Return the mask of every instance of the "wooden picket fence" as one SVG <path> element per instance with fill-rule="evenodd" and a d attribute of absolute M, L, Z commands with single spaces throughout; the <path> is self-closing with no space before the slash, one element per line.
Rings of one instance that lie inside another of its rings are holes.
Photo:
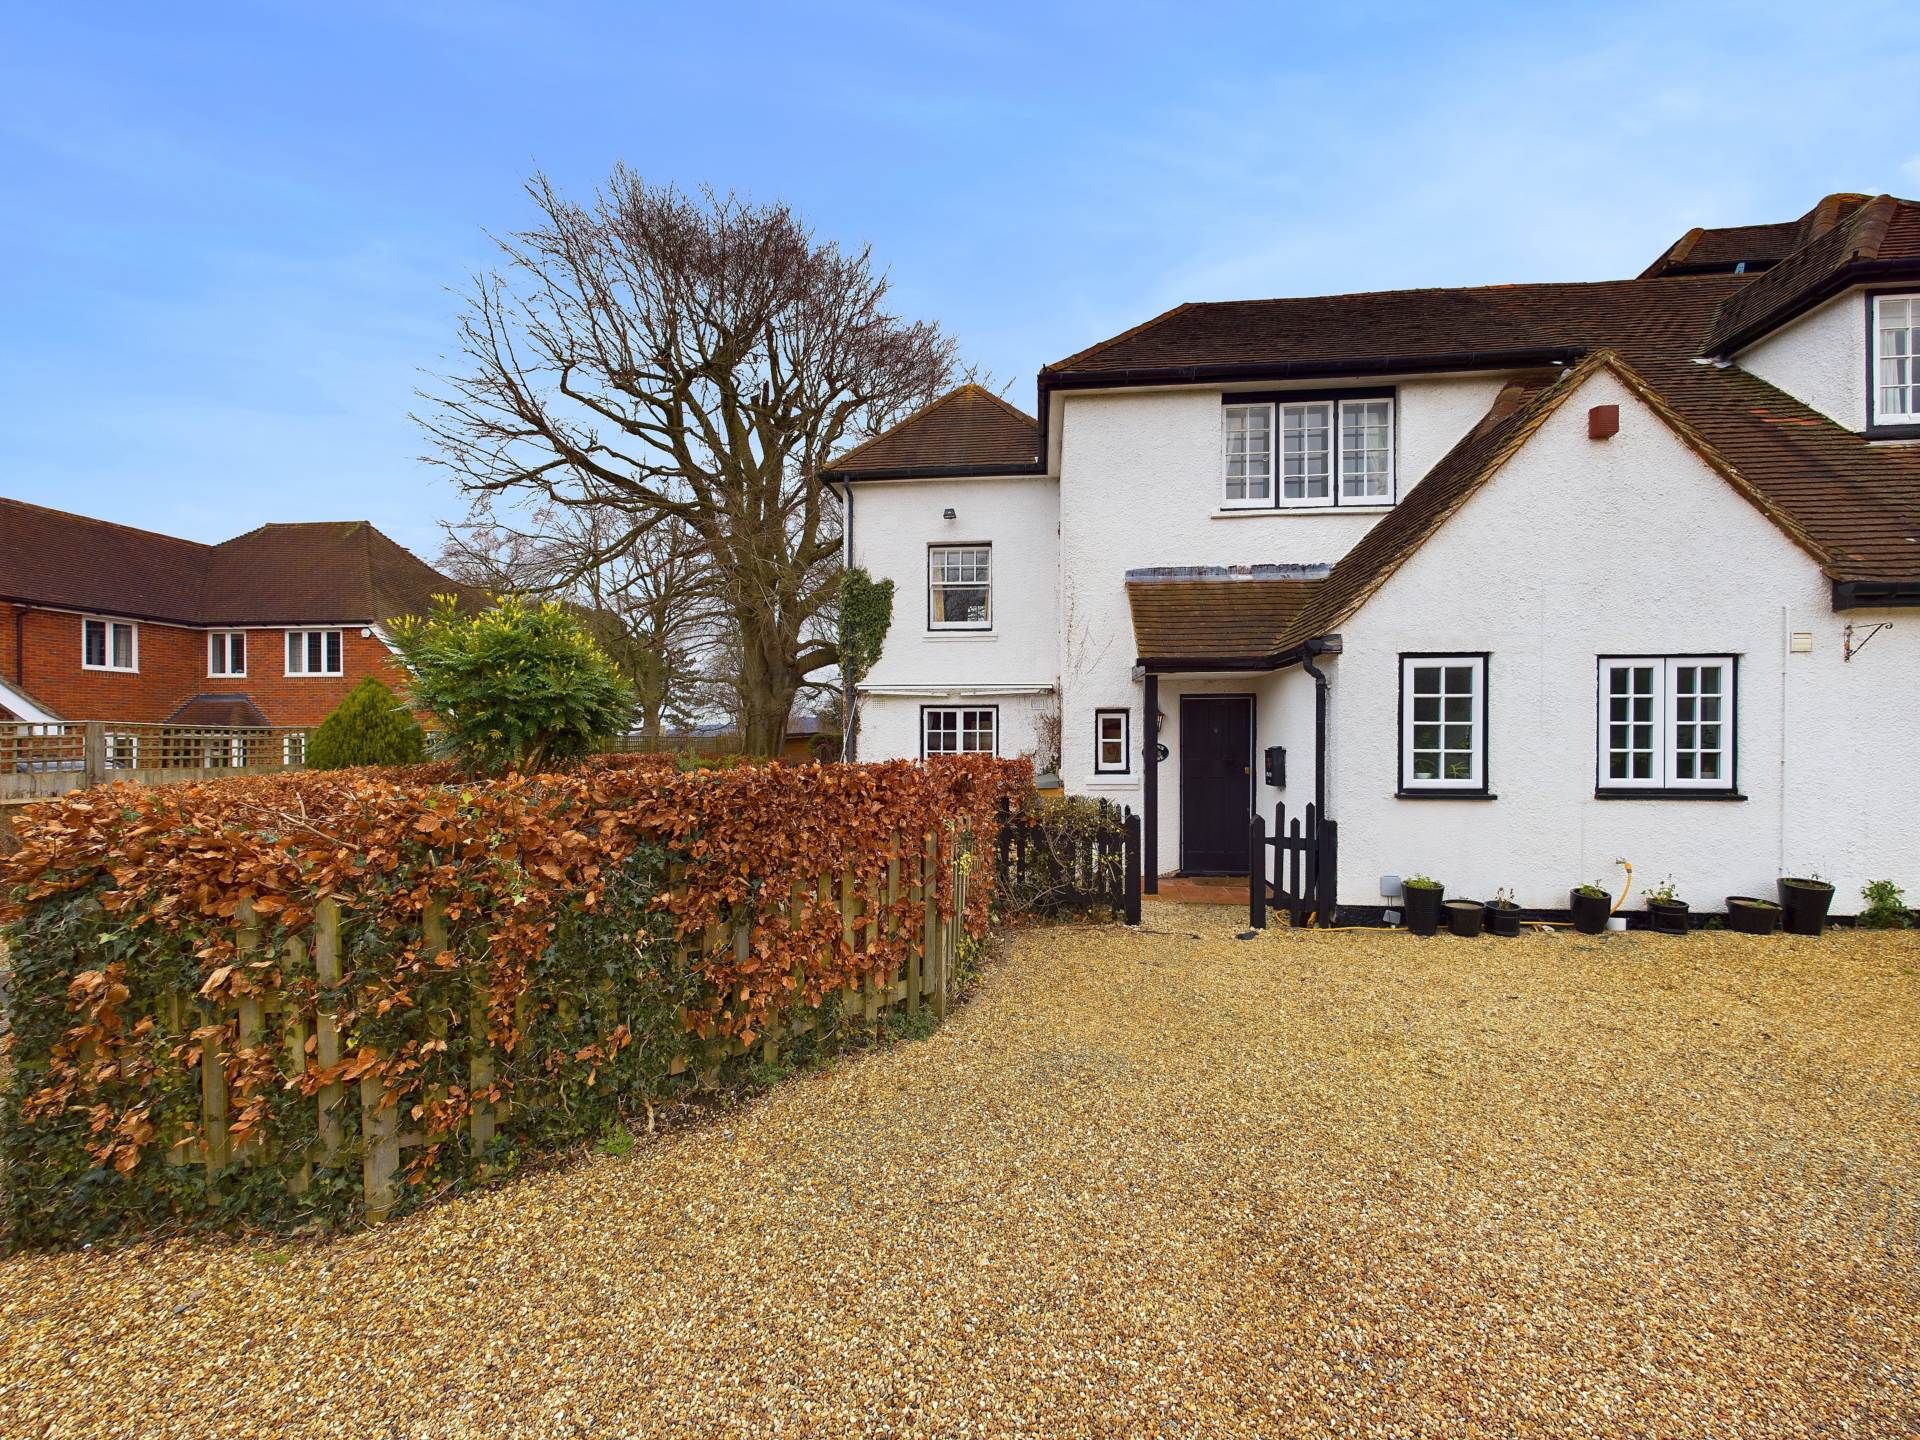
<path fill-rule="evenodd" d="M 972 867 L 967 836 L 952 848 L 952 915 L 943 915 L 937 897 L 938 836 L 928 835 L 918 853 L 903 850 L 897 835 L 883 872 L 865 878 L 848 869 L 818 881 L 818 901 L 840 913 L 843 941 L 858 951 L 879 946 L 883 907 L 896 906 L 904 894 L 921 919 L 905 933 L 906 959 L 890 977 L 846 989 L 827 1003 L 871 1024 L 893 1008 L 945 1018 L 953 993 Z M 331 1083 L 316 1093 L 317 1128 L 309 1154 L 282 1159 L 289 1190 L 301 1194 L 319 1169 L 358 1166 L 367 1217 L 384 1220 L 397 1202 L 404 1152 L 426 1144 L 464 1143 L 478 1157 L 517 1113 L 512 1101 L 473 1104 L 462 1137 L 403 1126 L 401 1109 L 376 1075 L 368 1075 L 350 1092 L 345 1083 Z M 229 1007 L 183 993 L 167 997 L 157 1020 L 174 1037 L 238 1018 L 233 1032 L 243 1050 L 276 1039 L 283 1073 L 289 1080 L 308 1069 L 308 1038 L 313 1040 L 312 1060 L 323 1071 L 340 1063 L 347 1043 L 338 1014 L 329 1009 L 304 1010 L 283 990 Z M 275 1144 L 270 1134 L 235 1143 L 224 1053 L 212 1042 L 199 1063 L 200 1139 L 169 1150 L 169 1164 L 203 1167 L 209 1187 L 229 1168 L 247 1163 L 249 1149 Z M 279 940 L 283 968 L 296 974 L 309 967 L 322 995 L 341 981 L 342 915 L 337 900 L 320 900 L 308 932 Z M 668 1072 L 711 1086 L 726 1061 L 749 1053 L 737 1040 L 693 1041 L 689 1051 L 671 1062 Z M 823 1020 L 822 1010 L 796 1009 L 752 1045 L 766 1061 L 777 1060 L 783 1040 L 812 1031 Z M 249 904 L 236 913 L 236 948 L 242 965 L 263 957 L 263 929 Z M 712 926 L 698 944 L 707 953 L 750 948 L 751 925 Z M 444 905 L 430 901 L 423 917 L 423 940 L 430 954 L 449 948 Z M 475 1092 L 493 1085 L 498 1055 L 489 1045 L 470 1056 L 468 1081 Z M 486 994 L 475 985 L 463 1020 L 472 1036 L 487 1034 Z M 420 1016 L 426 1034 L 444 1039 L 450 1016 L 443 1011 Z M 348 1142 L 345 1119 L 358 1110 L 358 1145 Z M 684 942 L 677 958 L 683 966 L 695 958 Z M 800 895 L 789 898 L 790 913 L 798 915 Z"/>

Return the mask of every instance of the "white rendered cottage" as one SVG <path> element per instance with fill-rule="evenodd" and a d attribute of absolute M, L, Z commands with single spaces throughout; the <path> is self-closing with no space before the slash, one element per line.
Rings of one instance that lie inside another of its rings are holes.
<path fill-rule="evenodd" d="M 1620 856 L 1644 879 L 1670 875 L 1697 910 L 1719 910 L 1727 894 L 1770 894 L 1776 875 L 1820 872 L 1847 914 L 1866 879 L 1889 877 L 1920 896 L 1920 332 L 1920 203 L 1842 194 L 1789 223 L 1689 232 L 1637 279 L 1184 305 L 1040 371 L 1038 422 L 979 388 L 959 389 L 831 467 L 847 504 L 849 560 L 897 583 L 894 627 L 861 695 L 860 759 L 968 750 L 1047 756 L 1045 716 L 1059 714 L 1064 785 L 1144 810 L 1146 875 L 1245 873 L 1250 816 L 1313 803 L 1340 828 L 1334 905 L 1356 917 L 1394 904 L 1383 879 L 1424 871 L 1477 898 L 1507 887 L 1530 909 L 1563 910 L 1570 885 L 1615 880 Z"/>

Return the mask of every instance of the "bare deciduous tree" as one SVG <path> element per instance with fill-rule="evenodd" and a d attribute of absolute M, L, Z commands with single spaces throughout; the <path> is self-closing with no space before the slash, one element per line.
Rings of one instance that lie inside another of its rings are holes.
<path fill-rule="evenodd" d="M 446 377 L 422 422 L 445 465 L 469 492 L 618 516 L 607 553 L 624 553 L 657 528 L 678 521 L 695 537 L 713 566 L 718 604 L 738 642 L 740 716 L 748 752 L 777 752 L 795 694 L 807 676 L 835 664 L 837 646 L 811 623 L 832 597 L 838 545 L 838 509 L 816 476 L 833 455 L 927 402 L 954 377 L 954 344 L 931 323 L 905 321 L 886 310 L 887 283 L 865 250 L 850 254 L 815 237 L 787 207 L 653 187 L 622 166 L 589 207 L 569 202 L 542 176 L 528 185 L 542 221 L 501 243 L 505 271 L 476 278 L 459 331 L 465 371 Z"/>

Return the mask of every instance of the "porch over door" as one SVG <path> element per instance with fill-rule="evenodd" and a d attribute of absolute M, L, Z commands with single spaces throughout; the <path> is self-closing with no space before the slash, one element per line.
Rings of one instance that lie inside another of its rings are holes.
<path fill-rule="evenodd" d="M 1252 799 L 1253 728 L 1252 697 L 1236 695 L 1188 695 L 1181 697 L 1180 747 L 1181 872 L 1189 874 L 1246 874 Z"/>

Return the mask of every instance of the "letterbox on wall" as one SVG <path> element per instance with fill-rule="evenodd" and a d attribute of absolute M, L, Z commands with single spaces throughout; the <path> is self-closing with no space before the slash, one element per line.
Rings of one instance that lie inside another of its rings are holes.
<path fill-rule="evenodd" d="M 1283 746 L 1271 746 L 1264 751 L 1265 767 L 1265 784 L 1275 788 L 1284 789 L 1286 782 L 1286 752 Z"/>

